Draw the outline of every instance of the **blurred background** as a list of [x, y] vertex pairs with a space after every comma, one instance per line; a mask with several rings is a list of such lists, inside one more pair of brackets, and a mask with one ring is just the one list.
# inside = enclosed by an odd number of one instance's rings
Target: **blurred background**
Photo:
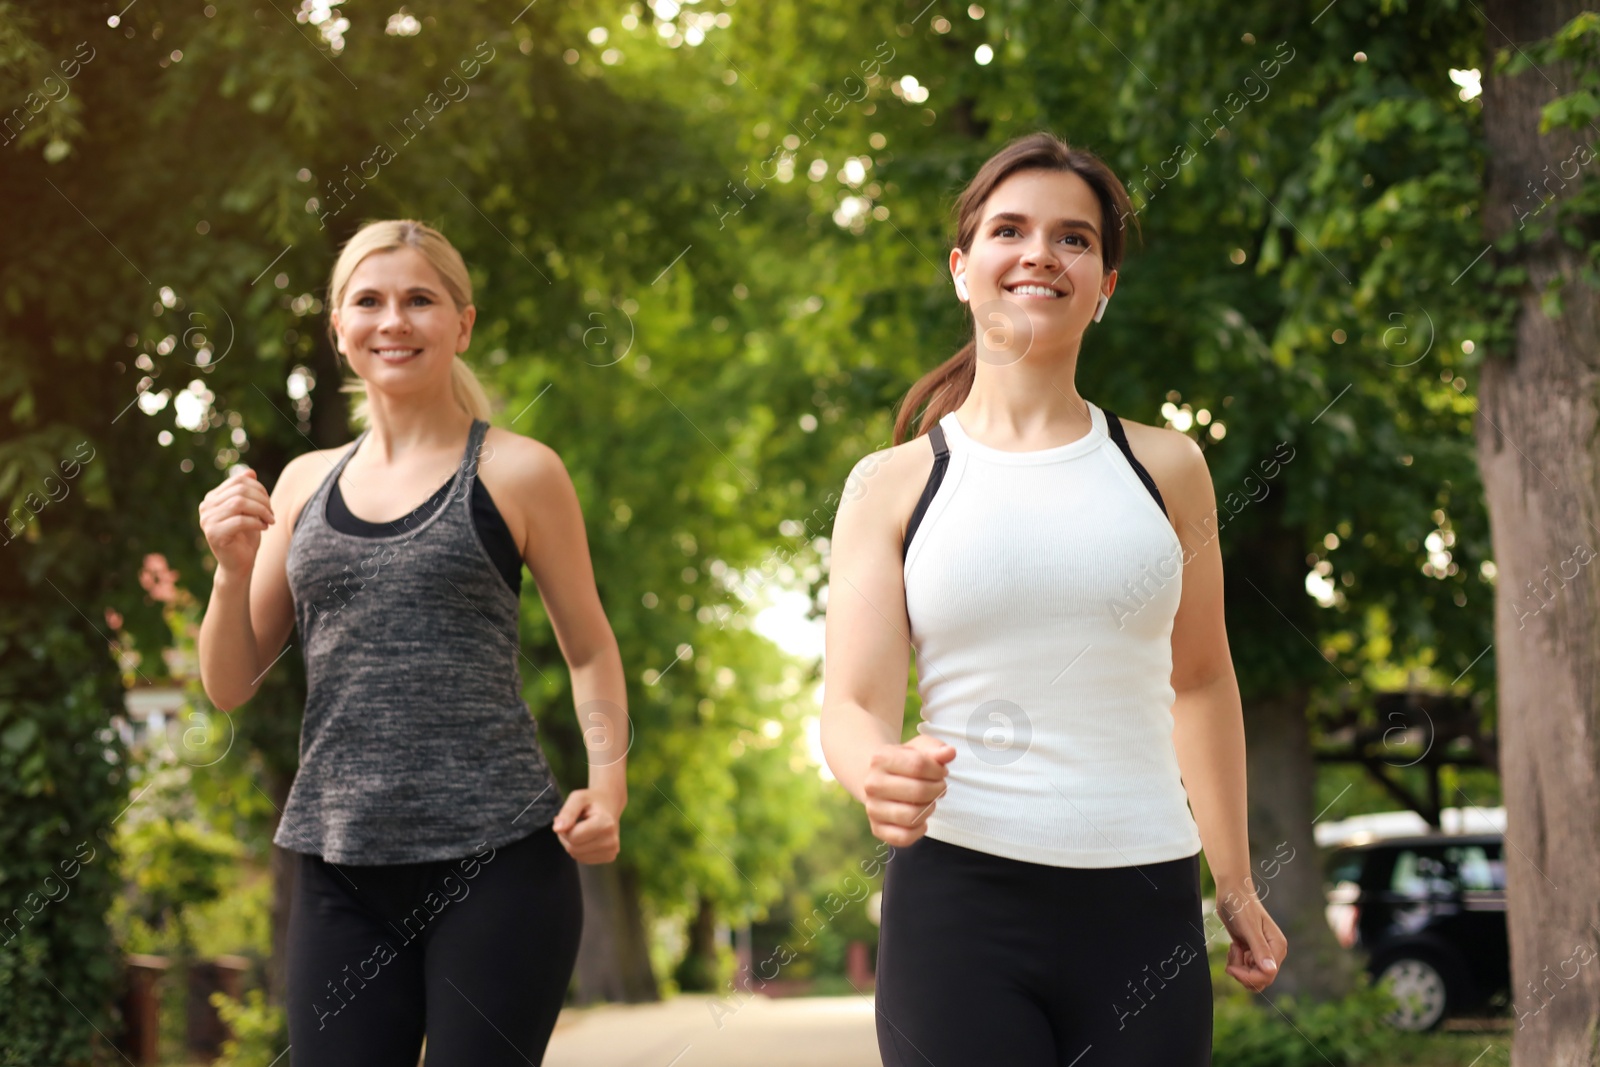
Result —
[[[1106, 157], [1131, 189], [1139, 231], [1107, 318], [1088, 335], [1078, 389], [1126, 417], [1178, 429], [1202, 444], [1217, 490], [1230, 634], [1248, 725], [1251, 843], [1258, 884], [1294, 949], [1277, 984], [1254, 996], [1220, 974], [1227, 937], [1210, 918], [1219, 1065], [1593, 1064], [1600, 999], [1600, 720], [1597, 665], [1595, 300], [1597, 19], [1574, 5], [1336, 0], [1303, 6], [1260, 2], [538, 1], [120, 0], [114, 3], [0, 2], [0, 507], [0, 1063], [289, 1064], [281, 997], [289, 868], [269, 842], [295, 769], [304, 670], [292, 644], [249, 705], [226, 715], [198, 686], [194, 637], [211, 578], [195, 505], [237, 463], [271, 483], [291, 456], [353, 438], [322, 299], [337, 247], [367, 219], [415, 217], [441, 227], [471, 267], [480, 315], [469, 359], [495, 396], [496, 423], [553, 445], [577, 482], [602, 596], [623, 652], [634, 732], [622, 859], [583, 871], [587, 924], [573, 990], [547, 1062], [596, 1064], [877, 1063], [870, 1002], [884, 851], [820, 758], [817, 720], [830, 527], [852, 464], [888, 443], [894, 407], [912, 381], [957, 351], [969, 328], [946, 271], [954, 194], [1011, 137], [1045, 128]], [[565, 669], [538, 596], [522, 598], [526, 695], [563, 786], [582, 785], [583, 751]]]

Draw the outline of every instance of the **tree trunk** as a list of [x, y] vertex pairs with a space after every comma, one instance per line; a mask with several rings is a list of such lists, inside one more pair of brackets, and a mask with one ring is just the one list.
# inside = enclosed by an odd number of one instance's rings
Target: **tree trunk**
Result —
[[[1598, 545], [1600, 444], [1597, 440], [1597, 293], [1579, 279], [1586, 253], [1547, 238], [1519, 250], [1529, 277], [1521, 290], [1510, 350], [1487, 352], [1479, 389], [1478, 450], [1497, 564], [1496, 648], [1503, 781], [1507, 808], [1506, 859], [1513, 1007], [1518, 1023], [1512, 1051], [1515, 1067], [1600, 1066], [1600, 789], [1600, 568], [1589, 566]], [[1527, 214], [1539, 215], [1533, 229], [1551, 221], [1560, 205], [1541, 206], [1541, 196], [1564, 200], [1577, 186], [1556, 176], [1580, 140], [1567, 131], [1538, 134], [1541, 105], [1576, 86], [1564, 65], [1546, 64], [1514, 77], [1486, 76], [1483, 109], [1488, 162], [1484, 214], [1488, 239], [1515, 232], [1528, 239]], [[1537, 3], [1485, 2], [1487, 54], [1549, 36], [1582, 10], [1579, 2]], [[1554, 320], [1541, 308], [1541, 293], [1558, 285], [1565, 310]]]
[[[267, 997], [273, 1003], [287, 1006], [288, 940], [289, 911], [295, 888], [297, 867], [294, 855], [274, 844], [270, 846], [269, 864], [273, 887], [271, 915], [271, 957], [268, 968]], [[289, 781], [280, 781], [276, 775], [268, 774], [267, 789], [280, 813], [287, 800]], [[281, 816], [272, 820], [274, 837]]]
[[1289, 954], [1268, 996], [1291, 995], [1316, 1001], [1335, 1000], [1353, 991], [1361, 966], [1355, 954], [1339, 946], [1327, 921], [1322, 866], [1313, 837], [1317, 772], [1308, 723], [1308, 700], [1317, 676], [1334, 672], [1302, 635], [1318, 633], [1318, 622], [1304, 587], [1306, 531], [1285, 514], [1286, 491], [1275, 491], [1260, 501], [1254, 521], [1241, 531], [1237, 542], [1226, 544], [1225, 595], [1237, 665], [1242, 659], [1241, 691], [1246, 743], [1246, 768], [1251, 874], [1267, 910], [1289, 941]]
[[1353, 990], [1360, 965], [1354, 954], [1339, 945], [1328, 924], [1323, 873], [1313, 834], [1316, 772], [1307, 718], [1307, 690], [1302, 689], [1245, 701], [1243, 706], [1247, 743], [1247, 776], [1250, 850], [1253, 878], [1268, 911], [1287, 937], [1291, 951], [1269, 993], [1273, 998], [1286, 995], [1318, 1001], [1334, 1000]]
[[716, 936], [716, 913], [714, 903], [701, 895], [697, 913], [689, 928], [688, 949], [676, 972], [678, 987], [685, 992], [709, 992], [718, 988], [718, 956]]
[[[299, 647], [299, 631], [289, 634], [287, 651], [269, 671], [255, 697], [240, 712], [236, 724], [242, 739], [262, 762], [262, 788], [279, 814], [271, 823], [274, 837], [299, 765], [299, 738], [306, 691], [303, 660]], [[268, 968], [267, 997], [275, 1004], [286, 1005], [288, 962], [288, 922], [296, 883], [297, 861], [293, 854], [273, 844], [268, 858], [273, 887], [272, 907], [272, 955]], [[349, 441], [348, 406], [339, 388], [342, 372], [336, 355], [328, 344], [318, 341], [311, 363], [316, 380], [311, 418], [312, 440], [316, 448], [331, 448]], [[264, 483], [273, 487], [290, 457], [304, 450], [297, 444], [288, 451], [265, 443], [253, 454], [253, 464]], [[287, 399], [275, 395], [268, 398], [284, 417], [290, 417]]]
[[584, 926], [576, 965], [577, 1001], [584, 1004], [605, 1000], [632, 1003], [658, 1000], [659, 994], [649, 959], [648, 942], [642, 920], [637, 873], [619, 863], [580, 866], [584, 912]]

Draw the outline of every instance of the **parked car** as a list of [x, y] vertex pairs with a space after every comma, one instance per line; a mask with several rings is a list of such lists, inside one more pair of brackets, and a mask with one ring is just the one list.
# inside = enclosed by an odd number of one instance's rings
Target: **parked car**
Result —
[[1502, 832], [1462, 834], [1428, 834], [1353, 841], [1334, 848], [1327, 858], [1328, 919], [1341, 945], [1366, 952], [1368, 969], [1376, 981], [1389, 983], [1399, 1005], [1389, 1021], [1404, 1030], [1433, 1030], [1445, 1017], [1481, 1007], [1498, 994], [1509, 992], [1509, 954], [1505, 910], [1505, 870]]

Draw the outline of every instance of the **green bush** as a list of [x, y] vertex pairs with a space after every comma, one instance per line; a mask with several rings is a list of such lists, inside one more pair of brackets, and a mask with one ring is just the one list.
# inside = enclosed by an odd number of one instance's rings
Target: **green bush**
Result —
[[104, 644], [67, 606], [8, 599], [0, 618], [0, 1007], [0, 1064], [79, 1065], [115, 1057], [98, 1035], [116, 1032], [110, 1007], [118, 978], [115, 951], [103, 918], [117, 886], [115, 853], [105, 834], [128, 800], [121, 744], [106, 724], [123, 696]]
[[240, 862], [228, 872], [223, 882], [223, 892], [216, 900], [193, 907], [188, 920], [188, 928], [196, 955], [202, 959], [225, 954], [243, 955], [259, 961], [265, 961], [271, 954], [271, 913], [273, 884], [270, 870]]
[[229, 1026], [233, 1036], [224, 1043], [221, 1057], [214, 1062], [213, 1067], [269, 1067], [278, 1061], [288, 1044], [286, 1015], [282, 1008], [266, 1002], [263, 990], [247, 990], [243, 1001], [236, 1001], [222, 993], [213, 993], [210, 999], [223, 1021]]
[[1402, 1036], [1382, 1020], [1395, 1004], [1384, 991], [1366, 985], [1340, 1001], [1301, 1005], [1286, 995], [1270, 1002], [1242, 991], [1219, 998], [1215, 1003], [1213, 1053], [1217, 1063], [1235, 1067], [1367, 1067], [1382, 1060]]
[[121, 869], [132, 914], [158, 930], [172, 923], [178, 932], [178, 948], [185, 956], [193, 953], [188, 929], [191, 912], [198, 907], [219, 900], [225, 880], [230, 880], [242, 849], [235, 839], [213, 832], [197, 822], [137, 813], [128, 815], [119, 834], [122, 858]]

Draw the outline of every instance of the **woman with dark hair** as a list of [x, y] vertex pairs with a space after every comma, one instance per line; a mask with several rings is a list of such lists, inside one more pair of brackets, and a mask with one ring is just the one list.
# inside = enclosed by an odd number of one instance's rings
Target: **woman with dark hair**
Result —
[[[1074, 381], [1084, 335], [1114, 294], [1131, 208], [1124, 186], [1096, 156], [1042, 132], [1014, 141], [985, 163], [960, 196], [950, 265], [957, 297], [973, 309], [974, 339], [911, 388], [897, 416], [894, 447], [864, 459], [852, 473], [832, 536], [822, 741], [832, 772], [865, 807], [873, 833], [895, 849], [885, 876], [877, 993], [878, 1039], [885, 1064], [1189, 1067], [1210, 1063], [1211, 988], [1201, 910], [1198, 855], [1202, 845], [1217, 886], [1218, 912], [1232, 940], [1226, 972], [1253, 991], [1270, 985], [1288, 948], [1250, 881], [1242, 713], [1225, 630], [1213, 487], [1200, 447], [1182, 432], [1123, 421], [1080, 396]], [[901, 744], [909, 645], [916, 648], [922, 718], [916, 738]]]
[[[618, 648], [597, 593], [577, 494], [558, 454], [538, 441], [488, 425], [489, 401], [460, 353], [468, 348], [476, 315], [470, 278], [460, 253], [437, 230], [413, 220], [384, 220], [361, 227], [340, 251], [327, 292], [330, 339], [355, 375], [355, 419], [365, 429], [352, 445], [304, 454], [286, 465], [270, 496], [251, 470], [239, 471], [205, 496], [199, 522], [218, 564], [199, 639], [201, 677], [210, 700], [226, 711], [250, 699], [294, 633], [305, 661], [308, 688], [297, 773], [273, 841], [293, 854], [296, 874], [288, 932], [287, 1017], [295, 1067], [415, 1067], [426, 1036], [428, 1067], [540, 1063], [574, 970], [583, 913], [577, 863], [607, 863], [618, 855], [628, 741], [625, 686]], [[588, 752], [589, 784], [561, 799], [522, 695], [519, 600], [524, 562], [537, 583], [566, 662]]]

